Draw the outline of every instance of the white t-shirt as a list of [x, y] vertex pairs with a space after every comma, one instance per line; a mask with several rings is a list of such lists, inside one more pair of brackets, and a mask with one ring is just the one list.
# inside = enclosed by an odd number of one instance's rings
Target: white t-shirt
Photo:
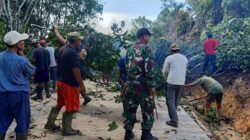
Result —
[[53, 67], [57, 66], [55, 58], [55, 49], [52, 47], [45, 47], [45, 50], [46, 48], [49, 52], [50, 56], [50, 67]]
[[163, 75], [164, 75], [168, 74], [167, 81], [167, 83], [175, 85], [184, 85], [185, 83], [186, 77], [186, 73], [188, 62], [187, 58], [183, 55], [179, 53], [175, 53], [167, 57], [165, 60], [162, 71]]

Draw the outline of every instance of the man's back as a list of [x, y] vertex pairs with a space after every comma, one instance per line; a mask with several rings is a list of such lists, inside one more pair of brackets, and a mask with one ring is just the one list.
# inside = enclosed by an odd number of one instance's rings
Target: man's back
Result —
[[210, 77], [206, 76], [204, 76], [200, 78], [194, 82], [196, 86], [197, 85], [200, 85], [206, 92], [210, 94], [210, 93], [213, 94], [223, 93], [223, 86], [218, 82], [214, 79]]
[[63, 82], [69, 85], [73, 86], [77, 86], [79, 85], [75, 78], [74, 79], [73, 72], [73, 68], [79, 68], [79, 64], [78, 55], [77, 51], [73, 48], [69, 47], [71, 46], [66, 45], [59, 50], [57, 70], [58, 74], [58, 80]]
[[36, 69], [39, 70], [48, 70], [48, 69], [50, 65], [50, 55], [48, 51], [49, 50], [47, 50], [44, 48], [36, 48], [33, 52], [33, 58], [35, 61]]
[[188, 62], [187, 58], [183, 55], [179, 53], [175, 53], [167, 57], [165, 60], [163, 69], [168, 69], [168, 76], [167, 81], [169, 84], [178, 85], [183, 85], [185, 84], [185, 80], [187, 67]]
[[208, 38], [210, 39], [205, 40], [203, 46], [204, 46], [204, 50], [205, 54], [215, 54], [215, 50], [218, 45], [218, 41], [212, 38]]
[[9, 51], [5, 51], [0, 53], [0, 78], [1, 76], [0, 85], [0, 94], [1, 92], [12, 91], [23, 91], [27, 92], [29, 91], [27, 75], [30, 75], [34, 73], [34, 67], [28, 63], [27, 59], [21, 56], [19, 56], [15, 53]]

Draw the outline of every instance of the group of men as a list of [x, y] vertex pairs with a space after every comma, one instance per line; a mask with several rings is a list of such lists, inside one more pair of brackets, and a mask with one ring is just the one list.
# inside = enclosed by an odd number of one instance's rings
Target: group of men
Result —
[[[136, 112], [139, 105], [140, 105], [142, 114], [142, 124], [141, 122], [142, 131], [141, 140], [157, 140], [159, 139], [151, 134], [151, 129], [153, 126], [154, 120], [154, 116], [153, 112], [155, 108], [154, 96], [156, 95], [156, 86], [153, 67], [153, 58], [151, 50], [148, 44], [151, 34], [148, 29], [144, 28], [140, 28], [136, 34], [137, 40], [135, 44], [127, 50], [127, 54], [120, 59], [118, 63], [119, 71], [119, 82], [122, 88], [121, 93], [123, 100], [123, 108], [124, 112], [123, 114], [125, 118], [124, 125], [125, 133], [124, 140], [130, 140], [134, 138], [133, 128], [136, 121]], [[223, 93], [223, 88], [221, 84], [213, 78], [206, 76], [204, 76], [196, 80], [195, 82], [185, 85], [188, 62], [187, 58], [182, 54], [180, 52], [180, 47], [176, 44], [172, 44], [170, 48], [172, 54], [166, 58], [163, 66], [162, 71], [164, 77], [167, 83], [166, 86], [166, 103], [168, 108], [168, 112], [170, 120], [165, 122], [168, 125], [174, 127], [178, 127], [178, 120], [177, 109], [184, 87], [187, 86], [200, 85], [208, 94], [206, 104], [206, 108], [210, 108], [211, 103], [216, 99], [217, 105], [217, 114], [221, 114], [221, 104]], [[212, 65], [212, 72], [215, 72], [215, 49], [218, 44], [216, 40], [212, 39], [212, 35], [209, 33], [208, 38], [204, 43], [204, 52], [206, 53], [206, 57], [203, 69], [205, 72], [210, 62]]]
[[[57, 90], [57, 105], [51, 109], [47, 122], [44, 129], [55, 130], [61, 129], [60, 125], [55, 125], [55, 121], [62, 107], [65, 106], [65, 111], [63, 114], [62, 121], [62, 135], [66, 136], [79, 134], [79, 130], [75, 130], [71, 127], [73, 114], [79, 110], [80, 106], [79, 92], [83, 96], [85, 100], [83, 104], [84, 105], [91, 101], [91, 98], [85, 94], [85, 88], [83, 80], [83, 74], [82, 67], [80, 64], [86, 56], [86, 51], [80, 49], [81, 42], [82, 38], [78, 32], [70, 32], [67, 39], [63, 45], [65, 47], [60, 48], [57, 60], [56, 62], [54, 54], [55, 49], [47, 46], [45, 38], [41, 38], [40, 41], [36, 40], [32, 40], [32, 46], [35, 48], [32, 55], [32, 62], [35, 66], [31, 65], [23, 54], [24, 46], [24, 40], [28, 39], [28, 34], [21, 34], [16, 31], [9, 31], [4, 37], [4, 41], [7, 46], [7, 50], [0, 53], [0, 77], [1, 75], [0, 85], [0, 140], [4, 140], [6, 132], [14, 119], [16, 120], [17, 125], [15, 130], [16, 132], [16, 140], [27, 140], [27, 134], [30, 122], [29, 84], [28, 77], [34, 75], [34, 81], [37, 85], [35, 90], [37, 94], [33, 99], [38, 100], [42, 100], [43, 98], [42, 92], [44, 87], [45, 89], [47, 98], [51, 97], [48, 84], [49, 80], [49, 74], [53, 82], [52, 87]], [[55, 32], [59, 40], [62, 37], [55, 26]]]
[[[82, 77], [82, 68], [80, 63], [84, 58], [83, 53], [80, 47], [82, 38], [78, 32], [72, 32], [68, 34], [67, 40], [62, 37], [55, 26], [54, 31], [59, 41], [64, 47], [60, 48], [56, 64], [49, 59], [54, 53], [47, 48], [43, 37], [39, 42], [33, 41], [32, 43], [36, 48], [33, 53], [33, 62], [36, 67], [35, 69], [22, 54], [24, 47], [24, 40], [28, 39], [28, 35], [19, 33], [15, 31], [8, 32], [4, 37], [4, 41], [7, 46], [7, 50], [0, 53], [0, 108], [0, 140], [4, 140], [6, 132], [11, 123], [15, 119], [17, 123], [16, 130], [16, 140], [26, 140], [30, 121], [29, 88], [29, 84], [27, 76], [36, 74], [35, 81], [38, 84], [36, 89], [37, 93], [36, 99], [42, 99], [42, 91], [44, 86], [48, 97], [50, 97], [46, 90], [48, 81], [48, 76], [43, 76], [56, 66], [57, 73], [56, 77], [57, 97], [57, 104], [51, 110], [47, 121], [45, 125], [45, 129], [54, 130], [52, 131], [61, 129], [63, 136], [73, 135], [77, 135], [80, 131], [72, 128], [72, 122], [73, 114], [77, 112], [80, 107], [79, 92], [85, 100], [85, 104], [92, 100], [85, 94], [86, 89]], [[153, 57], [152, 52], [148, 44], [151, 34], [147, 28], [142, 28], [137, 31], [136, 36], [137, 40], [134, 45], [127, 50], [126, 56], [122, 62], [125, 62], [124, 75], [121, 74], [121, 78], [120, 82], [123, 83], [124, 91], [123, 100], [124, 118], [125, 116], [124, 125], [125, 133], [124, 140], [129, 140], [134, 138], [133, 128], [136, 121], [136, 110], [140, 104], [142, 115], [142, 120], [141, 124], [142, 130], [141, 140], [158, 140], [158, 138], [152, 135], [151, 131], [154, 121], [154, 112], [155, 106], [154, 97], [156, 94], [156, 86], [153, 67]], [[166, 97], [170, 120], [165, 123], [174, 127], [178, 127], [177, 106], [185, 84], [185, 80], [188, 61], [186, 57], [180, 53], [180, 49], [176, 43], [171, 46], [171, 55], [167, 57], [164, 63], [162, 71], [167, 83]], [[219, 109], [223, 92], [223, 87], [216, 81], [212, 78], [208, 77], [203, 77], [188, 85], [201, 85], [207, 93], [214, 96], [209, 96], [207, 103], [208, 107], [215, 98]], [[63, 106], [65, 106], [65, 111], [62, 118], [62, 128], [54, 123], [60, 111]], [[46, 56], [46, 61], [41, 61]]]

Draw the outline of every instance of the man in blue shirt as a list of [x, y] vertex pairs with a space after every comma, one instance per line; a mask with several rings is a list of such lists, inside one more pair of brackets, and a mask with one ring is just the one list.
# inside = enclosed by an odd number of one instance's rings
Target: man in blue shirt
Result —
[[29, 91], [29, 84], [27, 76], [35, 73], [34, 67], [29, 63], [27, 59], [23, 56], [18, 55], [20, 51], [24, 50], [24, 40], [28, 39], [28, 34], [21, 34], [15, 31], [9, 31], [4, 37], [4, 42], [7, 44], [8, 48], [6, 51], [0, 53], [0, 100], [0, 140], [4, 140], [6, 132], [14, 119], [16, 120], [17, 125], [15, 130], [16, 134], [16, 140], [27, 140], [27, 132], [29, 127], [30, 119], [30, 114]]

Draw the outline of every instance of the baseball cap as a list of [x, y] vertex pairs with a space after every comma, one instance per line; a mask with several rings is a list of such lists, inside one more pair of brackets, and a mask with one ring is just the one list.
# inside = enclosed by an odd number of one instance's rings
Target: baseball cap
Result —
[[83, 37], [77, 32], [70, 32], [68, 35], [68, 39], [83, 39]]
[[179, 50], [180, 49], [178, 45], [175, 43], [171, 45], [171, 50]]
[[31, 42], [33, 44], [38, 43], [40, 41], [37, 39], [32, 39]]
[[4, 42], [7, 44], [11, 46], [16, 44], [20, 41], [22, 40], [26, 40], [29, 36], [29, 35], [25, 33], [23, 34], [18, 33], [20, 32], [15, 31], [11, 31], [7, 33], [6, 33], [4, 37]]
[[136, 36], [138, 38], [144, 36], [142, 35], [147, 35], [151, 36], [152, 35], [147, 28], [141, 28], [137, 31]]

